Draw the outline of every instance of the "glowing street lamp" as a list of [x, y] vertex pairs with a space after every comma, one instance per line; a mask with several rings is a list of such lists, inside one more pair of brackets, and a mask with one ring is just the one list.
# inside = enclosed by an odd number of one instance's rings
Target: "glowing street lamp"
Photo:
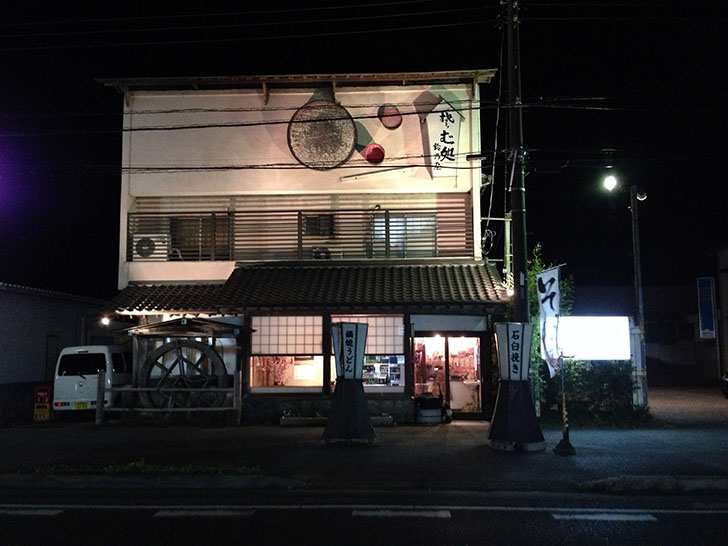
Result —
[[606, 189], [611, 192], [612, 191], [617, 187], [618, 183], [617, 179], [614, 175], [609, 175], [604, 178], [603, 184]]

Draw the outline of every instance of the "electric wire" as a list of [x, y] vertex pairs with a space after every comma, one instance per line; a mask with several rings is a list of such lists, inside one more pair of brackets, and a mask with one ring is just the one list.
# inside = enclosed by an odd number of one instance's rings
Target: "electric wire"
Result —
[[[656, 99], [653, 106], [599, 106], [564, 104], [546, 104], [539, 102], [525, 102], [517, 107], [534, 110], [542, 109], [547, 110], [577, 110], [605, 112], [682, 113], [723, 113], [728, 112], [728, 106], [719, 106], [728, 101], [728, 96], [716, 95], [711, 97], [717, 104], [703, 107], [700, 98], [688, 105], [658, 106]], [[302, 106], [290, 106], [292, 107], [216, 108], [203, 108], [152, 110], [136, 110], [130, 113], [137, 115], [198, 114], [205, 113], [246, 113], [279, 111], [284, 112], [295, 112]], [[31, 120], [61, 118], [105, 117], [114, 118], [123, 116], [121, 112], [101, 111], [55, 112], [39, 112], [35, 111], [16, 114], [4, 113], [0, 112], [0, 119], [11, 120]], [[481, 100], [479, 105], [477, 101], [472, 101], [472, 106], [467, 110], [494, 110], [511, 108], [510, 105]], [[347, 109], [367, 108], [381, 105], [346, 105]], [[454, 105], [471, 101], [464, 99], [462, 100], [447, 100]], [[395, 106], [412, 105], [408, 103], [386, 103]], [[579, 101], [591, 99], [574, 98], [569, 100]], [[456, 108], [456, 110], [466, 110], [466, 108]], [[547, 102], [553, 99], [542, 99]], [[30, 132], [26, 136], [33, 136]], [[360, 118], [352, 116], [355, 120]], [[421, 103], [425, 105], [430, 103]]]
[[320, 23], [333, 24], [358, 21], [374, 21], [384, 19], [390, 19], [451, 14], [480, 10], [477, 6], [476, 7], [460, 8], [391, 14], [378, 14], [349, 17], [337, 17], [322, 19], [303, 19], [276, 21], [234, 23], [200, 26], [168, 27], [157, 27], [126, 29], [100, 29], [45, 33], [21, 34], [9, 34], [1, 37], [16, 39], [21, 38], [86, 36], [131, 33], [129, 34], [173, 31], [175, 32], [186, 31], [242, 29], [260, 27], [279, 27], [283, 25], [302, 24], [315, 24]]
[[[501, 27], [500, 40], [498, 80], [496, 115], [494, 131], [493, 158], [492, 157], [491, 175], [488, 210], [486, 224], [483, 233], [481, 245], [481, 251], [487, 256], [494, 245], [494, 233], [490, 228], [490, 222], [492, 215], [494, 191], [496, 176], [496, 159], [498, 147], [498, 140], [500, 125], [501, 103], [503, 78], [501, 77], [503, 65], [505, 35]], [[486, 252], [485, 246], [490, 240], [490, 245]]]
[[331, 6], [300, 7], [280, 9], [236, 11], [232, 12], [200, 12], [193, 14], [158, 15], [138, 16], [114, 17], [83, 19], [74, 19], [43, 21], [32, 21], [20, 23], [0, 24], [0, 28], [8, 26], [33, 26], [53, 24], [80, 23], [127, 22], [135, 22], [149, 20], [186, 19], [205, 17], [227, 17], [239, 15], [245, 16], [267, 14], [275, 15], [283, 13], [296, 13], [316, 11], [329, 11], [346, 9], [379, 7], [429, 3], [433, 3], [433, 0], [401, 0], [399, 1], [350, 4]]
[[[136, 132], [194, 130], [222, 128], [238, 128], [288, 124], [291, 119], [276, 119], [259, 121], [239, 122], [141, 126], [137, 127], [79, 129], [20, 131], [0, 133], [0, 138], [26, 138], [50, 136], [85, 135], [112, 134], [121, 131], [125, 133]], [[465, 111], [478, 110], [483, 111], [516, 108], [529, 109], [589, 111], [616, 112], [639, 112], [656, 114], [678, 112], [683, 114], [709, 112], [715, 115], [728, 112], [728, 107], [709, 107], [687, 109], [678, 105], [671, 107], [595, 107], [582, 105], [530, 104], [526, 103], [516, 106], [499, 103], [488, 103], [479, 105], [474, 102], [472, 106], [454, 107], [443, 111]], [[170, 110], [131, 112], [148, 115], [178, 113], [208, 113], [263, 112], [269, 109], [214, 109]], [[341, 117], [337, 118], [323, 118], [316, 120], [297, 121], [294, 123], [316, 123], [339, 120], [348, 118]], [[365, 115], [352, 115], [351, 119], [355, 120], [375, 119], [379, 117], [376, 113]], [[295, 111], [301, 107], [285, 107], [277, 109], [272, 107], [269, 111]], [[402, 116], [421, 115], [424, 111], [416, 110], [411, 112], [400, 112]], [[25, 116], [0, 115], [0, 119], [26, 119]], [[69, 115], [50, 115], [47, 117], [73, 117]], [[97, 114], [117, 117], [122, 114]], [[35, 115], [28, 119], [36, 119], [46, 117]], [[351, 108], [364, 108], [368, 106], [351, 106]], [[455, 104], [468, 101], [455, 101], [449, 101]], [[82, 115], [94, 116], [94, 113], [86, 113]]]
[[310, 33], [284, 34], [257, 36], [241, 36], [222, 38], [194, 39], [182, 40], [138, 41], [85, 44], [76, 43], [68, 44], [0, 47], [0, 52], [85, 49], [127, 47], [170, 46], [212, 44], [263, 41], [271, 41], [357, 35], [389, 33], [407, 31], [416, 31], [463, 27], [483, 24], [492, 21], [483, 19], [446, 23], [440, 23], [413, 25], [389, 28], [359, 29], [351, 29], [344, 31], [314, 32]]

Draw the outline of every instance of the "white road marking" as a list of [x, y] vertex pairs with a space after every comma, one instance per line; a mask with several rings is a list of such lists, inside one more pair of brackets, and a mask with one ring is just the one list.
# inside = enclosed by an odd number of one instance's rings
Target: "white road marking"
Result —
[[379, 517], [383, 518], [388, 517], [419, 517], [428, 518], [447, 519], [451, 518], [451, 512], [447, 510], [370, 510], [356, 509], [352, 511], [352, 517]]
[[657, 520], [653, 515], [646, 513], [638, 514], [640, 513], [600, 512], [595, 512], [593, 513], [575, 513], [571, 514], [565, 513], [551, 513], [552, 517], [557, 520], [581, 520], [598, 521], [621, 522], [656, 522]]
[[169, 518], [180, 517], [247, 517], [252, 516], [255, 512], [255, 510], [246, 510], [224, 509], [214, 508], [204, 509], [199, 508], [195, 509], [166, 509], [158, 510], [154, 515], [154, 517], [165, 517]]
[[0, 515], [31, 516], [56, 516], [64, 511], [61, 509], [34, 508], [0, 508]]

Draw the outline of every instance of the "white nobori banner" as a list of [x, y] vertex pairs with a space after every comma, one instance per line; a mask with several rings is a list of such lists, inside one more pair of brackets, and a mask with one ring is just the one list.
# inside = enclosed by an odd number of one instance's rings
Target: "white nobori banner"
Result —
[[549, 368], [550, 376], [553, 377], [561, 368], [562, 362], [558, 340], [558, 334], [560, 314], [560, 267], [558, 266], [537, 274], [537, 291], [539, 304], [540, 318], [541, 347]]

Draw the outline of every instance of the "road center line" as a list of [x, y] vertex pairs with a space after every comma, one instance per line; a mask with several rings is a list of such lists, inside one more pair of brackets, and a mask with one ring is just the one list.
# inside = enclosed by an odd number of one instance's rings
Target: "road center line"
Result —
[[706, 506], [702, 508], [642, 508], [638, 509], [620, 508], [595, 508], [531, 506], [485, 505], [461, 505], [444, 504], [440, 505], [412, 504], [398, 504], [384, 505], [343, 503], [339, 504], [328, 503], [324, 504], [153, 504], [138, 504], [32, 503], [0, 503], [0, 510], [10, 510], [16, 513], [20, 510], [62, 511], [67, 510], [121, 510], [136, 511], [140, 510], [155, 511], [165, 510], [216, 511], [225, 510], [238, 512], [245, 511], [338, 510], [352, 511], [357, 510], [368, 511], [385, 510], [398, 511], [417, 511], [482, 512], [505, 512], [559, 514], [563, 515], [620, 514], [642, 515], [646, 514], [661, 515], [693, 515], [697, 516], [716, 515], [728, 515], [728, 506], [718, 504], [714, 507]]
[[0, 508], [0, 515], [23, 516], [56, 516], [64, 511], [60, 509], [42, 509], [20, 508], [12, 508], [8, 509], [4, 508]]
[[154, 515], [154, 517], [164, 517], [168, 518], [181, 517], [247, 517], [252, 516], [256, 510], [212, 509], [163, 509], [157, 511]]
[[611, 512], [605, 513], [576, 513], [572, 514], [564, 513], [551, 513], [552, 517], [557, 520], [580, 520], [599, 521], [622, 522], [657, 522], [656, 518], [650, 514], [623, 513]]
[[451, 512], [448, 510], [366, 510], [356, 509], [352, 511], [352, 517], [419, 517], [426, 518], [447, 519], [451, 518]]

